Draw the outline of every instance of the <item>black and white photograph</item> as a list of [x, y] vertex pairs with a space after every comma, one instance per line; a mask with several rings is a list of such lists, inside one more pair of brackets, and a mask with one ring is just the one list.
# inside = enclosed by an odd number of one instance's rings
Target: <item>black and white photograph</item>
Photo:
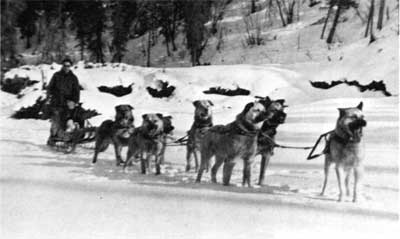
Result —
[[1, 0], [0, 157], [0, 239], [188, 239], [374, 238], [396, 239], [400, 233], [399, 211], [399, 0]]

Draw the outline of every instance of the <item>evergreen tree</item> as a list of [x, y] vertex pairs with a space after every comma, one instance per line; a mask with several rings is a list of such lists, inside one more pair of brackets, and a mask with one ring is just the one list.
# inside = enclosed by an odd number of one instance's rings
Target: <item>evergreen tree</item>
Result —
[[36, 22], [37, 21], [39, 16], [37, 13], [38, 8], [37, 1], [29, 1], [25, 1], [26, 6], [24, 10], [19, 14], [17, 21], [17, 25], [19, 28], [21, 35], [22, 38], [26, 38], [26, 49], [29, 49], [31, 46], [31, 39], [37, 31]]
[[184, 17], [186, 37], [186, 43], [191, 55], [191, 62], [193, 66], [200, 65], [200, 59], [201, 55], [207, 44], [209, 35], [207, 28], [206, 29], [205, 24], [211, 17], [211, 7], [212, 1], [183, 1]]
[[112, 15], [113, 27], [113, 32], [112, 49], [114, 53], [112, 60], [114, 62], [121, 62], [123, 57], [126, 50], [126, 44], [129, 38], [129, 31], [131, 26], [133, 22], [136, 17], [137, 11], [137, 4], [135, 0], [127, 1], [123, 1], [115, 0], [114, 10]]
[[55, 0], [53, 1], [44, 1], [43, 7], [44, 13], [46, 31], [44, 33], [44, 37], [42, 53], [42, 61], [47, 63], [51, 63], [55, 61], [61, 61], [65, 56], [67, 50], [66, 47], [66, 23], [68, 16], [65, 6], [66, 0]]
[[16, 29], [17, 25], [17, 16], [24, 10], [25, 6], [23, 1], [16, 0], [10, 1], [12, 0], [2, 0], [1, 3], [1, 65], [4, 67], [12, 67], [18, 64], [16, 47], [17, 37], [17, 33]]
[[172, 50], [176, 52], [177, 48], [175, 42], [177, 32], [177, 28], [180, 20], [182, 20], [183, 13], [182, 10], [182, 5], [180, 1], [176, 0], [159, 0], [156, 4], [157, 18], [158, 24], [161, 28], [161, 33], [164, 37], [167, 51], [167, 55], [170, 56], [171, 54], [169, 45], [172, 44]]
[[88, 7], [91, 10], [87, 14], [87, 21], [91, 23], [88, 25], [89, 31], [87, 37], [88, 45], [88, 49], [92, 54], [93, 59], [97, 62], [101, 62], [104, 63], [104, 49], [105, 45], [103, 39], [103, 34], [105, 30], [106, 12], [106, 4], [101, 0], [94, 0], [92, 1], [87, 1]]

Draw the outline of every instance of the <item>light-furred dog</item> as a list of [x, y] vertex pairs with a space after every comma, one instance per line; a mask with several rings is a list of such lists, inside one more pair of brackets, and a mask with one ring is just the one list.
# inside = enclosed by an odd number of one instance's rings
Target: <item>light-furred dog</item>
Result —
[[99, 127], [96, 132], [96, 137], [94, 154], [92, 163], [96, 163], [97, 159], [99, 153], [105, 151], [108, 147], [111, 142], [114, 144], [115, 153], [116, 157], [116, 162], [117, 166], [123, 162], [121, 156], [121, 151], [123, 146], [127, 146], [129, 137], [133, 133], [134, 129], [134, 118], [132, 112], [134, 108], [130, 105], [125, 104], [123, 105], [119, 105], [115, 107], [116, 114], [115, 121], [109, 120], [104, 121]]
[[325, 150], [324, 181], [321, 195], [324, 195], [327, 183], [330, 165], [333, 163], [337, 164], [335, 168], [338, 182], [339, 192], [338, 202], [343, 200], [343, 184], [345, 185], [346, 191], [346, 195], [350, 196], [349, 182], [352, 169], [354, 173], [353, 202], [356, 202], [358, 198], [358, 189], [363, 173], [364, 148], [365, 148], [363, 140], [363, 127], [367, 125], [362, 111], [363, 103], [361, 102], [357, 107], [347, 108], [339, 108], [339, 117], [337, 121], [335, 129], [329, 136]]
[[165, 149], [165, 135], [171, 132], [173, 129], [170, 116], [167, 116], [164, 120], [164, 116], [158, 113], [156, 114], [145, 114], [142, 116], [143, 120], [142, 125], [135, 129], [129, 140], [128, 146], [127, 159], [124, 166], [124, 170], [128, 166], [135, 157], [140, 157], [141, 167], [141, 173], [145, 175], [148, 168], [149, 170], [151, 160], [153, 157], [155, 162], [156, 174], [161, 174], [161, 163]]
[[195, 168], [196, 172], [198, 169], [200, 158], [200, 153], [201, 141], [205, 133], [209, 128], [213, 126], [212, 113], [212, 109], [213, 103], [209, 100], [197, 100], [193, 102], [195, 108], [194, 117], [194, 121], [188, 133], [187, 150], [186, 158], [187, 162], [186, 167], [186, 171], [190, 171], [191, 167], [192, 155], [194, 158], [195, 164]]
[[251, 186], [251, 166], [257, 151], [257, 139], [259, 130], [263, 122], [267, 118], [266, 110], [263, 104], [258, 102], [252, 102], [247, 104], [241, 113], [237, 115], [236, 120], [227, 125], [220, 125], [214, 126], [206, 131], [201, 142], [201, 163], [196, 182], [200, 182], [202, 177], [203, 171], [208, 167], [211, 157], [215, 156], [215, 163], [211, 170], [211, 174], [212, 182], [217, 182], [216, 177], [217, 172], [220, 166], [224, 163], [223, 172], [223, 185], [229, 185], [233, 169], [235, 165], [238, 161], [243, 160], [244, 167], [243, 170], [243, 180], [241, 184]]

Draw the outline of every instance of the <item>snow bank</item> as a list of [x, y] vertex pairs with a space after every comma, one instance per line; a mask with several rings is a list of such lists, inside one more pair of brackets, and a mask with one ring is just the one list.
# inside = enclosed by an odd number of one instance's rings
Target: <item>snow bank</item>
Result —
[[[177, 131], [183, 132], [189, 128], [193, 115], [192, 101], [200, 99], [211, 99], [215, 105], [214, 109], [216, 123], [228, 123], [241, 111], [245, 104], [254, 100], [254, 96], [269, 96], [275, 99], [284, 98], [290, 106], [323, 100], [329, 98], [345, 98], [382, 97], [380, 92], [369, 92], [361, 93], [355, 87], [339, 86], [326, 90], [316, 89], [311, 86], [307, 77], [298, 73], [272, 65], [257, 66], [251, 65], [205, 66], [189, 68], [166, 68], [168, 69], [138, 67], [125, 64], [90, 64], [90, 68], [81, 61], [72, 70], [78, 77], [83, 90], [81, 94], [81, 100], [84, 108], [93, 109], [102, 114], [93, 119], [93, 124], [98, 125], [102, 120], [114, 118], [114, 107], [119, 104], [131, 104], [134, 108], [135, 118], [140, 122], [143, 113], [157, 112], [174, 116], [174, 123], [178, 126]], [[22, 76], [42, 82], [26, 89], [23, 96], [14, 107], [14, 111], [34, 104], [37, 98], [46, 96], [41, 86], [47, 83], [51, 77], [62, 66], [55, 64], [50, 65], [26, 66], [14, 69], [6, 73], [6, 77]], [[176, 87], [172, 97], [160, 99], [151, 97], [146, 90], [148, 86], [153, 87], [158, 80], [165, 81]], [[251, 91], [250, 96], [239, 96], [231, 97], [219, 95], [206, 94], [202, 92], [212, 87], [219, 87], [230, 89], [243, 88]], [[132, 93], [121, 97], [117, 97], [107, 93], [100, 92], [97, 88], [102, 85], [111, 87], [118, 85], [128, 86], [133, 83]]]

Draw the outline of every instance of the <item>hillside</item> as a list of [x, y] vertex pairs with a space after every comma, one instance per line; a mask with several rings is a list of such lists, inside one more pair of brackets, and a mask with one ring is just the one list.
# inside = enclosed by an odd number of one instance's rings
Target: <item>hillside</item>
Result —
[[[93, 143], [78, 146], [73, 153], [67, 154], [46, 146], [50, 125], [49, 120], [41, 116], [47, 85], [53, 74], [61, 68], [61, 64], [39, 64], [37, 54], [42, 46], [34, 46], [38, 52], [25, 51], [23, 55], [27, 64], [6, 71], [2, 80], [2, 90], [6, 83], [15, 87], [13, 94], [0, 90], [0, 212], [0, 238], [39, 238], [193, 238], [197, 239], [224, 238], [372, 238], [397, 238], [399, 234], [399, 104], [398, 7], [396, 1], [388, 1], [390, 18], [385, 20], [383, 30], [374, 32], [378, 40], [371, 43], [364, 36], [365, 24], [353, 9], [347, 10], [340, 21], [334, 43], [330, 45], [319, 38], [327, 8], [322, 3], [310, 8], [307, 1], [302, 1], [299, 20], [285, 27], [281, 26], [279, 16], [275, 15], [274, 20], [262, 27], [263, 44], [249, 47], [244, 44], [245, 27], [242, 17], [248, 6], [246, 1], [234, 0], [229, 5], [220, 26], [225, 29], [224, 42], [220, 50], [216, 51], [217, 37], [211, 38], [201, 60], [208, 65], [189, 67], [189, 57], [183, 43], [183, 32], [177, 37], [178, 51], [168, 58], [161, 36], [152, 49], [152, 67], [144, 67], [145, 58], [142, 52], [144, 39], [130, 39], [124, 63], [95, 63], [79, 60], [73, 34], [68, 35], [68, 46], [75, 63], [71, 69], [77, 76], [82, 89], [80, 100], [85, 109], [94, 110], [100, 114], [88, 120], [91, 125], [97, 127], [105, 120], [115, 118], [115, 106], [122, 104], [133, 105], [134, 127], [141, 126], [143, 113], [159, 113], [172, 116], [173, 138], [183, 138], [193, 123], [193, 100], [208, 99], [213, 102], [213, 121], [215, 125], [231, 123], [247, 103], [254, 101], [256, 95], [285, 100], [287, 119], [277, 128], [276, 142], [284, 146], [301, 147], [312, 146], [321, 134], [333, 129], [339, 114], [338, 108], [354, 107], [362, 101], [367, 125], [363, 131], [365, 146], [365, 173], [362, 178], [358, 202], [353, 204], [351, 196], [346, 196], [343, 202], [337, 202], [338, 192], [336, 176], [332, 166], [325, 196], [320, 195], [323, 178], [323, 157], [306, 161], [309, 150], [276, 147], [266, 172], [265, 186], [256, 185], [260, 168], [260, 156], [256, 156], [251, 170], [253, 187], [242, 187], [243, 162], [238, 162], [233, 173], [230, 187], [212, 183], [210, 173], [205, 173], [201, 183], [195, 183], [196, 171], [186, 172], [186, 147], [174, 144], [167, 146], [160, 175], [140, 174], [140, 165], [136, 161], [127, 171], [116, 166], [113, 146], [100, 154], [97, 164], [92, 163]], [[164, 84], [175, 87], [172, 93], [162, 98], [153, 97], [148, 88], [160, 90]], [[258, 0], [259, 10], [251, 16], [264, 22], [266, 0]], [[225, 92], [234, 92], [240, 89], [248, 93], [234, 96], [206, 93], [212, 89], [221, 89]], [[119, 97], [99, 89], [124, 89], [126, 94]], [[362, 0], [358, 13], [364, 18], [369, 0]], [[15, 113], [31, 109], [29, 117], [15, 117]], [[316, 151], [322, 152], [324, 144], [320, 144]], [[221, 181], [221, 168], [216, 177]], [[121, 156], [126, 159], [125, 147]]]

